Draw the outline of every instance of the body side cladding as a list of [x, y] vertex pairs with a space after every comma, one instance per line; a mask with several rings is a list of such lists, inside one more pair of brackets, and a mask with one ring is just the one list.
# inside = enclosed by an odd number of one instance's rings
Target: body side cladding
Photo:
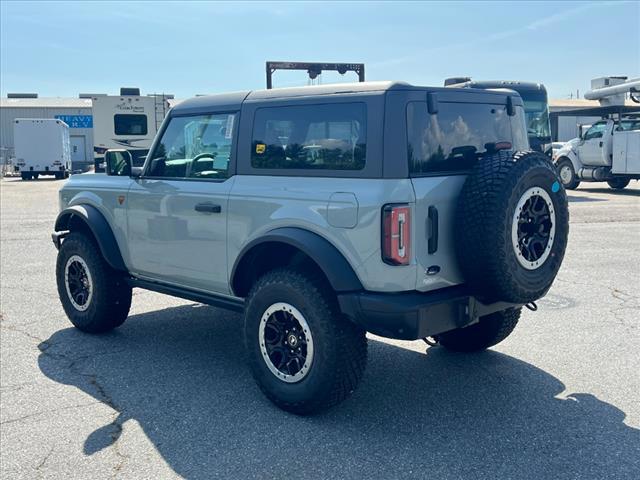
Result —
[[251, 252], [261, 245], [279, 243], [293, 247], [306, 255], [315, 262], [326, 277], [335, 292], [363, 291], [363, 286], [353, 269], [343, 255], [327, 240], [319, 235], [308, 230], [292, 227], [283, 227], [272, 230], [265, 235], [252, 241], [243, 248], [235, 262], [230, 277], [230, 284], [235, 295], [242, 296], [238, 293], [243, 291], [243, 282], [249, 273], [250, 266]]
[[89, 205], [83, 204], [69, 207], [60, 212], [56, 220], [52, 239], [58, 249], [62, 239], [73, 227], [74, 222], [80, 221], [91, 231], [98, 245], [103, 256], [107, 262], [113, 269], [121, 271], [127, 271], [126, 267], [114, 235], [108, 222], [96, 207]]

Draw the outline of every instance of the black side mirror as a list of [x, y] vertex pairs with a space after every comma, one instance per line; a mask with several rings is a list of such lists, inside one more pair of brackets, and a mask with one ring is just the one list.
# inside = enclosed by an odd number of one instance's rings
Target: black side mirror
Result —
[[429, 115], [433, 115], [438, 113], [438, 103], [436, 94], [432, 92], [428, 92], [430, 93], [427, 93], [427, 108]]
[[105, 170], [108, 176], [131, 176], [132, 173], [133, 163], [132, 157], [130, 152], [124, 149], [111, 149], [106, 151], [105, 156]]
[[515, 110], [513, 102], [513, 98], [511, 96], [507, 96], [507, 101], [506, 108], [508, 116], [514, 116], [515, 114]]

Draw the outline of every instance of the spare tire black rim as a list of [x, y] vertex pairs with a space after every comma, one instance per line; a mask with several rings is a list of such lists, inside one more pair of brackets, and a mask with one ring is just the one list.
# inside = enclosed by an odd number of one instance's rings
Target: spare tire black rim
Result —
[[526, 270], [535, 270], [544, 264], [551, 252], [554, 240], [556, 219], [552, 200], [546, 190], [540, 187], [533, 187], [524, 192], [516, 206], [512, 224], [512, 241], [517, 260]]
[[68, 297], [74, 307], [79, 311], [85, 311], [89, 307], [93, 294], [93, 280], [89, 269], [83, 258], [77, 255], [72, 255], [67, 261], [65, 267], [65, 286]]
[[302, 313], [293, 306], [283, 301], [270, 306], [262, 315], [259, 328], [259, 337], [261, 353], [268, 368], [276, 377], [285, 382], [292, 383], [301, 381], [308, 373], [312, 363], [314, 354], [313, 341], [310, 329]]

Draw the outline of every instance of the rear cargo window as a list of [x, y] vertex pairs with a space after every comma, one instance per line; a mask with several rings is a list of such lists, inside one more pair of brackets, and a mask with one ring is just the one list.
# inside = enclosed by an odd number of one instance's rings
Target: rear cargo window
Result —
[[148, 130], [147, 125], [147, 115], [116, 114], [114, 117], [114, 129], [116, 135], [147, 135]]
[[365, 167], [366, 145], [366, 105], [362, 103], [338, 103], [332, 104], [260, 108], [256, 112], [254, 122], [251, 161], [253, 168], [272, 169], [360, 170]]
[[407, 107], [407, 123], [409, 170], [412, 175], [439, 173], [456, 173], [470, 170], [481, 155], [494, 147], [496, 143], [505, 142], [512, 143], [511, 123], [505, 105], [452, 103], [439, 102], [438, 113], [433, 115], [428, 114], [426, 102], [410, 102]]

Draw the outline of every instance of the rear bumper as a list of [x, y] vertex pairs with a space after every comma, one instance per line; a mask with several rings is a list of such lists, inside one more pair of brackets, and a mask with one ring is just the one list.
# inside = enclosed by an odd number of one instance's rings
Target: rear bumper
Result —
[[384, 293], [364, 291], [339, 294], [338, 299], [341, 311], [357, 324], [373, 334], [396, 339], [413, 340], [435, 335], [476, 323], [479, 317], [498, 311], [522, 305], [503, 302], [485, 304], [470, 294], [465, 286], [457, 286], [424, 293], [418, 292]]

